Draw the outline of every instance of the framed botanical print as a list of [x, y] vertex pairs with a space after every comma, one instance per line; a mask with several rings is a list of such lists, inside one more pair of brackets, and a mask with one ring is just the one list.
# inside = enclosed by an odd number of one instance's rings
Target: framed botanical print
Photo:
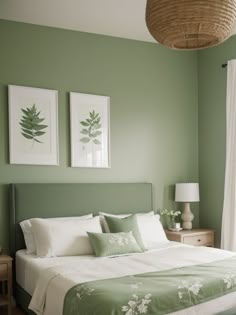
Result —
[[109, 118], [110, 110], [110, 97], [72, 92], [70, 94], [70, 110], [71, 132], [71, 167], [78, 167], [106, 168], [110, 167], [110, 116]]
[[9, 96], [9, 137], [10, 159], [10, 164], [51, 165], [59, 165], [58, 146], [58, 98], [57, 91], [45, 89], [20, 86], [10, 85], [8, 86]]

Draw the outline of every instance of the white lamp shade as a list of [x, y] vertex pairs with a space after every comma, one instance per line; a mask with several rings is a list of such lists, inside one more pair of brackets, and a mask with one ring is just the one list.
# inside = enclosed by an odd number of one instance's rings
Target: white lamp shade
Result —
[[197, 183], [178, 183], [176, 184], [175, 193], [175, 201], [180, 202], [196, 202], [200, 201], [199, 196], [199, 184]]

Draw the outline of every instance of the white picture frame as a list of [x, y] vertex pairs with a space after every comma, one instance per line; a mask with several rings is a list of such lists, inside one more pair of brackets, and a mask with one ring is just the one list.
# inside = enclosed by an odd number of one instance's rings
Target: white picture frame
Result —
[[44, 89], [31, 87], [12, 85], [8, 85], [9, 103], [9, 146], [10, 164], [43, 165], [59, 165], [59, 154], [58, 131], [58, 92], [55, 90]]
[[70, 124], [71, 146], [71, 167], [96, 168], [110, 168], [110, 96], [104, 96], [80, 93], [74, 92], [70, 92]]

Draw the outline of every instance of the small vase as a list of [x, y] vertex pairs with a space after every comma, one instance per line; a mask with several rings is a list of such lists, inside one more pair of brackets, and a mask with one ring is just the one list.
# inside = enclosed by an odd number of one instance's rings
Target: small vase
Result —
[[169, 217], [168, 224], [168, 229], [175, 229], [176, 225], [175, 218], [173, 217]]

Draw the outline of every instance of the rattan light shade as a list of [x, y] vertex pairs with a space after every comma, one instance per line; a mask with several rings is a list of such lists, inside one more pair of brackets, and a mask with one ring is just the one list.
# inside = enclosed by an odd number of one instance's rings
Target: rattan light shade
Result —
[[230, 36], [236, 19], [236, 0], [151, 0], [147, 0], [146, 13], [146, 24], [152, 36], [160, 43], [170, 48], [183, 50], [198, 49], [214, 46], [223, 42]]

